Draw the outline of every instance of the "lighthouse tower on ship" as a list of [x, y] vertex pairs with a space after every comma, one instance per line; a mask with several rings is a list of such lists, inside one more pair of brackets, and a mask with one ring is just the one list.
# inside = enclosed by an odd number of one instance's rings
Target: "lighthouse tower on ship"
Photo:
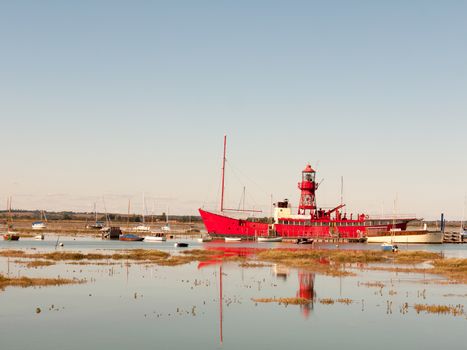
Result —
[[309, 163], [302, 172], [302, 180], [298, 183], [298, 187], [301, 192], [300, 200], [298, 210], [298, 215], [306, 215], [307, 210], [312, 217], [316, 209], [316, 199], [315, 192], [318, 186], [315, 180], [316, 176], [316, 172], [311, 167]]

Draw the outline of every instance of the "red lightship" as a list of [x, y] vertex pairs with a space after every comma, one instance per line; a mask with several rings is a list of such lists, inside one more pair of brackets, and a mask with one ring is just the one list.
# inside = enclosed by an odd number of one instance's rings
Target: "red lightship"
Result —
[[300, 192], [300, 200], [297, 213], [293, 215], [291, 206], [287, 199], [276, 203], [274, 211], [274, 220], [272, 224], [250, 220], [237, 219], [226, 214], [230, 209], [224, 209], [224, 187], [226, 144], [226, 137], [224, 137], [224, 151], [222, 173], [222, 185], [220, 213], [211, 212], [201, 209], [199, 211], [207, 231], [213, 237], [240, 237], [246, 239], [253, 239], [257, 237], [280, 237], [293, 239], [304, 238], [333, 239], [364, 240], [366, 236], [379, 232], [396, 229], [405, 231], [409, 222], [416, 218], [372, 218], [363, 213], [347, 216], [342, 210], [346, 204], [341, 204], [331, 209], [323, 209], [316, 206], [316, 192], [319, 186], [316, 180], [316, 171], [308, 164], [302, 172], [298, 188]]

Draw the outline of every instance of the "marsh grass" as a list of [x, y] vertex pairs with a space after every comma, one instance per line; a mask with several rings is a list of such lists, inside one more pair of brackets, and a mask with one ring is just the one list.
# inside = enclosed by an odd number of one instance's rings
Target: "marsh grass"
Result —
[[384, 288], [385, 286], [386, 285], [382, 282], [377, 281], [373, 282], [360, 282], [359, 281], [358, 286], [365, 286], [370, 288], [373, 287], [380, 288]]
[[323, 299], [319, 299], [320, 304], [331, 305], [335, 303], [334, 299], [330, 298], [321, 298]]
[[432, 262], [433, 267], [432, 271], [436, 274], [442, 275], [450, 280], [463, 283], [467, 283], [467, 259], [451, 258], [444, 259], [439, 259]]
[[[304, 269], [317, 273], [337, 277], [344, 276], [355, 276], [356, 274], [351, 270], [356, 267], [371, 270], [377, 270], [407, 273], [418, 273], [439, 275], [447, 279], [451, 283], [467, 283], [467, 259], [449, 259], [438, 253], [419, 251], [405, 251], [396, 253], [371, 250], [354, 251], [346, 250], [302, 249], [276, 249], [258, 250], [254, 252], [256, 258], [229, 254], [225, 254], [221, 251], [197, 249], [183, 251], [178, 255], [172, 255], [166, 252], [150, 249], [119, 250], [111, 254], [95, 253], [87, 253], [68, 251], [38, 252], [28, 252], [20, 250], [0, 250], [0, 256], [23, 259], [36, 259], [49, 262], [33, 262], [27, 267], [48, 266], [54, 261], [93, 262], [102, 261], [120, 261], [125, 260], [167, 266], [173, 266], [185, 264], [197, 261], [204, 261], [214, 259], [221, 261], [237, 261], [244, 267], [258, 267], [263, 263], [278, 263], [285, 266]], [[430, 263], [430, 267], [422, 268], [415, 266], [422, 263]], [[390, 263], [394, 266], [371, 266], [372, 263], [386, 264]], [[399, 267], [393, 264], [405, 265]]]
[[311, 303], [311, 300], [310, 300], [303, 298], [296, 297], [294, 298], [252, 298], [252, 301], [259, 303], [275, 303], [287, 305], [306, 305]]
[[32, 268], [43, 267], [54, 265], [57, 264], [53, 261], [45, 260], [34, 260], [28, 261], [18, 260], [14, 262], [20, 264], [21, 264], [28, 268]]
[[258, 262], [242, 262], [244, 263], [240, 263], [239, 266], [245, 268], [257, 268], [268, 267], [272, 266], [271, 264], [267, 264]]
[[337, 299], [337, 302], [343, 304], [349, 305], [353, 303], [353, 300], [348, 298], [341, 298]]
[[[95, 262], [105, 260], [109, 261], [114, 260], [120, 261], [125, 260], [146, 263], [153, 263], [164, 266], [173, 266], [185, 264], [197, 261], [202, 261], [211, 259], [214, 255], [219, 255], [220, 252], [204, 250], [190, 250], [184, 251], [179, 255], [172, 255], [166, 252], [150, 249], [134, 249], [130, 250], [117, 251], [111, 254], [95, 253], [67, 252], [59, 251], [43, 253], [29, 253], [19, 250], [10, 250], [0, 251], [0, 256], [7, 257], [11, 257], [29, 259], [38, 259], [50, 261], [63, 261], [82, 262], [83, 264], [87, 262]], [[223, 259], [227, 260], [235, 258], [227, 256]]]
[[448, 305], [435, 305], [419, 304], [415, 304], [414, 307], [417, 313], [423, 312], [435, 314], [449, 314], [455, 316], [464, 316], [465, 314], [463, 305], [454, 305], [456, 306]]
[[17, 287], [22, 287], [24, 288], [37, 286], [41, 287], [44, 286], [57, 286], [69, 284], [73, 284], [84, 283], [84, 280], [71, 279], [55, 278], [39, 278], [17, 277], [8, 277], [0, 274], [0, 290], [4, 290], [5, 288], [10, 286]]
[[[356, 251], [340, 250], [328, 250], [320, 249], [300, 250], [270, 249], [272, 250], [261, 251], [257, 253], [257, 259], [264, 261], [278, 263], [291, 267], [304, 268], [314, 272], [334, 276], [343, 276], [356, 275], [353, 273], [345, 270], [346, 265], [354, 266], [363, 264], [362, 268], [370, 270], [376, 270], [397, 272], [404, 273], [414, 273], [439, 275], [447, 279], [452, 283], [467, 283], [467, 259], [458, 259], [446, 258], [440, 253], [420, 251], [405, 251], [395, 253], [371, 250]], [[367, 266], [372, 263], [387, 263], [405, 265], [414, 265], [413, 267], [401, 266], [403, 267]], [[432, 267], [422, 268], [415, 266], [422, 263], [430, 263]]]

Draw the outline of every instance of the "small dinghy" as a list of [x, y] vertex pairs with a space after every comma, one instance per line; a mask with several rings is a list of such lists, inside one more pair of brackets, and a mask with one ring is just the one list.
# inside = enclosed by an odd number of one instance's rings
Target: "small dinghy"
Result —
[[282, 237], [258, 237], [257, 240], [259, 242], [282, 242]]
[[298, 238], [295, 243], [298, 244], [313, 244], [314, 240], [310, 238]]
[[388, 251], [397, 252], [398, 250], [398, 246], [394, 244], [388, 243], [383, 243], [381, 246], [382, 250], [384, 251]]
[[242, 240], [241, 237], [225, 237], [225, 242], [238, 242]]
[[174, 248], [175, 247], [185, 248], [189, 246], [189, 244], [184, 242], [177, 242], [174, 244]]

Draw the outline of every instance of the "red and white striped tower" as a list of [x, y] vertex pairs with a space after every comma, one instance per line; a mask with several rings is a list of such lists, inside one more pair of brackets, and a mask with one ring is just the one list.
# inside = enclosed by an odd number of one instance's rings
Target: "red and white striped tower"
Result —
[[298, 187], [301, 192], [300, 201], [298, 209], [298, 214], [305, 215], [308, 210], [310, 215], [313, 215], [316, 209], [316, 200], [315, 193], [317, 186], [315, 181], [316, 173], [309, 164], [308, 164], [302, 172], [302, 180], [298, 183]]

